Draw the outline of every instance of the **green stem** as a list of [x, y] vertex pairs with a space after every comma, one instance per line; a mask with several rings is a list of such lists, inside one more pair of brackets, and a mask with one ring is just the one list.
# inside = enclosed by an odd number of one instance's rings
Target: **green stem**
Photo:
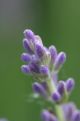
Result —
[[[56, 114], [59, 120], [60, 121], [65, 121], [65, 118], [64, 117], [62, 108], [60, 104], [56, 104], [56, 102], [54, 106], [55, 108]], [[56, 92], [56, 87], [54, 83], [50, 78], [48, 81], [47, 79], [47, 83], [49, 90], [50, 94], [52, 95], [55, 90]]]

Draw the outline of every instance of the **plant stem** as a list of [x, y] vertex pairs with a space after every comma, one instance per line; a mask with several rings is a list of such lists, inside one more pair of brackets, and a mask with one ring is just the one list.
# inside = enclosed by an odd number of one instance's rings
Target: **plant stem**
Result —
[[[56, 102], [54, 105], [56, 113], [57, 116], [59, 121], [65, 121], [65, 119], [63, 113], [64, 113], [62, 109], [60, 104], [56, 104]], [[55, 92], [53, 91], [56, 91], [56, 87], [53, 81], [51, 80], [53, 79], [49, 79], [48, 81], [47, 79], [47, 83], [49, 91], [51, 95]]]

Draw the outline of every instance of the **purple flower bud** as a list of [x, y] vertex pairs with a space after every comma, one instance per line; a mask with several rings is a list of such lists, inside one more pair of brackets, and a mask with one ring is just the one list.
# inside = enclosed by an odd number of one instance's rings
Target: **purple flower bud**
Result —
[[33, 62], [30, 64], [29, 65], [31, 72], [36, 73], [40, 73], [39, 65], [37, 63]]
[[39, 58], [36, 57], [36, 55], [32, 55], [31, 58], [31, 62], [38, 63], [40, 62]]
[[54, 63], [57, 56], [57, 51], [55, 47], [55, 45], [54, 47], [53, 45], [49, 47], [49, 50], [51, 55], [51, 59], [53, 63]]
[[42, 65], [41, 67], [40, 65], [40, 73], [44, 75], [48, 75], [49, 74], [49, 70], [47, 66]]
[[25, 61], [26, 62], [30, 62], [31, 60], [31, 55], [26, 53], [23, 53], [21, 56], [21, 60]]
[[41, 119], [44, 121], [51, 121], [49, 120], [50, 118], [50, 114], [47, 110], [43, 110], [41, 113]]
[[57, 89], [60, 95], [63, 95], [65, 92], [65, 82], [63, 81], [59, 81], [59, 83]]
[[22, 65], [21, 67], [21, 71], [26, 74], [30, 74], [30, 69], [28, 65]]
[[55, 70], [59, 70], [60, 68], [64, 63], [66, 59], [66, 54], [64, 52], [60, 52], [57, 57], [54, 64], [54, 68]]
[[66, 87], [68, 92], [71, 92], [74, 87], [75, 84], [74, 79], [70, 78], [69, 78], [66, 83]]
[[71, 120], [73, 113], [76, 109], [75, 105], [73, 104], [75, 103], [69, 102], [71, 103], [63, 104], [62, 106], [65, 118], [67, 121], [74, 121], [72, 120]]
[[45, 50], [44, 52], [44, 47], [39, 44], [36, 44], [35, 47], [35, 55], [36, 53], [37, 57], [42, 58], [43, 54], [44, 56]]
[[56, 117], [57, 116], [55, 116], [48, 111], [47, 110], [43, 110], [41, 114], [41, 117], [43, 121], [58, 121]]
[[23, 39], [23, 46], [29, 53], [33, 53], [32, 49], [30, 48], [30, 44], [28, 40], [27, 39]]
[[33, 83], [32, 87], [34, 91], [35, 92], [42, 95], [42, 96], [46, 98], [47, 96], [46, 90], [45, 89], [42, 85], [37, 82], [36, 82], [34, 83]]
[[35, 37], [33, 32], [31, 30], [27, 29], [23, 32], [26, 39], [27, 38], [29, 40], [30, 40], [34, 41]]
[[52, 98], [55, 102], [59, 102], [61, 100], [61, 96], [60, 95], [57, 91], [52, 94]]
[[80, 121], [80, 111], [74, 111], [72, 118], [72, 121]]

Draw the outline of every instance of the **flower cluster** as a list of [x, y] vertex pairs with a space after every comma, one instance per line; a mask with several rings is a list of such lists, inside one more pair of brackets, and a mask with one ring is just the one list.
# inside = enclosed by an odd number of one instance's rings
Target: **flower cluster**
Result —
[[44, 109], [41, 113], [41, 117], [43, 121], [80, 121], [80, 112], [72, 102], [68, 103], [68, 99], [71, 92], [74, 87], [74, 85], [75, 83], [73, 78], [68, 78], [68, 79], [64, 81], [62, 80], [58, 81], [58, 73], [61, 68], [63, 65], [66, 59], [66, 54], [63, 52], [59, 52], [58, 54], [56, 47], [53, 45], [52, 45], [48, 48], [43, 45], [42, 40], [40, 37], [40, 36], [34, 34], [31, 30], [27, 29], [24, 32], [23, 47], [24, 47], [26, 52], [24, 53], [22, 53], [21, 58], [26, 64], [21, 66], [21, 69], [23, 73], [31, 75], [33, 78], [34, 79], [38, 81], [32, 84], [32, 86], [34, 93], [36, 93], [44, 98], [44, 100], [51, 102], [54, 106], [55, 107], [55, 111], [54, 113], [52, 109], [50, 110]]

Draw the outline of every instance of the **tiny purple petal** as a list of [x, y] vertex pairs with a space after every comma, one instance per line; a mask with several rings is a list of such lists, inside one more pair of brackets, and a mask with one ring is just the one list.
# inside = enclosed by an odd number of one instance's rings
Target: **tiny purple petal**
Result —
[[21, 67], [21, 71], [26, 74], [30, 74], [30, 69], [28, 65], [22, 65]]
[[49, 74], [49, 70], [47, 66], [42, 65], [40, 68], [40, 73], [44, 75], [48, 75]]
[[61, 69], [60, 68], [64, 63], [66, 59], [66, 54], [64, 52], [60, 52], [56, 58], [54, 65], [54, 69], [57, 70]]
[[44, 56], [45, 50], [44, 52], [44, 47], [39, 44], [36, 44], [35, 47], [35, 55], [36, 53], [37, 57], [42, 58], [43, 54]]
[[32, 53], [33, 52], [31, 48], [30, 47], [29, 41], [27, 39], [23, 39], [23, 47], [28, 51], [26, 52]]
[[70, 78], [69, 78], [66, 83], [66, 87], [68, 92], [71, 92], [74, 87], [75, 84], [74, 79]]
[[38, 63], [40, 62], [39, 58], [36, 57], [36, 55], [32, 55], [31, 58], [31, 62]]
[[32, 87], [34, 91], [35, 92], [40, 94], [45, 97], [47, 97], [47, 94], [45, 89], [40, 83], [36, 82], [34, 83], [33, 83]]
[[59, 81], [57, 89], [61, 96], [62, 95], [65, 93], [65, 82], [63, 81]]
[[47, 110], [43, 110], [41, 113], [41, 119], [44, 121], [50, 121], [50, 114]]
[[41, 119], [44, 121], [58, 121], [56, 117], [57, 116], [55, 116], [48, 111], [47, 110], [43, 110], [41, 114]]
[[51, 55], [51, 59], [53, 63], [54, 63], [57, 56], [57, 51], [55, 47], [55, 45], [54, 47], [53, 45], [49, 47], [49, 50]]
[[22, 53], [21, 57], [21, 61], [22, 60], [26, 62], [30, 62], [31, 60], [31, 55], [26, 53]]
[[37, 63], [33, 62], [30, 64], [29, 65], [31, 72], [36, 73], [40, 73], [39, 65]]
[[35, 35], [34, 34], [30, 29], [27, 29], [23, 32], [26, 39], [27, 38], [29, 40], [34, 40], [35, 39]]
[[59, 102], [61, 100], [61, 96], [60, 95], [57, 91], [52, 94], [52, 98], [55, 102]]
[[72, 121], [74, 120], [71, 120], [73, 113], [76, 109], [75, 104], [71, 102], [70, 103], [64, 104], [62, 106], [64, 114], [66, 120]]

